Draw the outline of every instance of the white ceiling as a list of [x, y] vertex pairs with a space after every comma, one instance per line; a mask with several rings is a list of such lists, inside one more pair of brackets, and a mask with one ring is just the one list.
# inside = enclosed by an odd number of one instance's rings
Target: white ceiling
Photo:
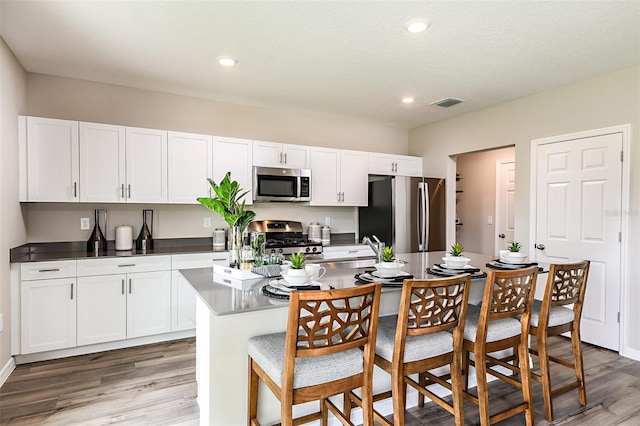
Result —
[[[300, 110], [366, 120], [407, 129], [617, 70], [640, 64], [640, 0], [630, 1], [222, 1], [28, 1], [0, 0], [0, 34], [27, 71], [251, 105]], [[427, 32], [415, 36], [404, 31], [405, 22], [414, 18], [428, 18], [433, 24]], [[462, 98], [465, 102], [447, 109], [428, 104], [446, 97]], [[232, 69], [223, 69], [215, 59], [224, 54], [236, 57], [239, 63]], [[415, 104], [403, 105], [400, 98], [407, 95], [416, 96]]]

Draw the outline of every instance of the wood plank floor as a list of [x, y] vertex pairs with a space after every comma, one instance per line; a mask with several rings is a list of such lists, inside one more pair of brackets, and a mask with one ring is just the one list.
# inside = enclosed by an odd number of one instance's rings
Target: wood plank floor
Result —
[[[18, 366], [0, 390], [0, 425], [97, 425], [110, 424], [133, 425], [197, 425], [199, 420], [196, 399], [195, 366], [195, 340], [191, 338], [177, 341]], [[588, 406], [579, 406], [576, 391], [554, 399], [556, 420], [553, 424], [564, 425], [590, 425], [599, 426], [640, 424], [640, 363], [623, 358], [613, 352], [583, 344], [586, 369]], [[406, 426], [431, 425], [453, 425], [452, 417], [435, 405], [429, 404], [423, 409], [413, 408], [407, 411]], [[492, 381], [489, 388], [492, 412], [516, 400], [519, 394], [508, 385]], [[549, 425], [545, 419], [539, 384], [534, 381], [535, 415], [537, 425]], [[554, 355], [567, 356], [569, 345], [565, 338], [554, 338], [551, 351]], [[465, 406], [466, 425], [477, 425], [477, 407], [467, 402]], [[558, 382], [571, 375], [563, 368], [553, 368], [552, 377]], [[501, 425], [524, 425], [524, 416], [519, 416], [503, 421]]]

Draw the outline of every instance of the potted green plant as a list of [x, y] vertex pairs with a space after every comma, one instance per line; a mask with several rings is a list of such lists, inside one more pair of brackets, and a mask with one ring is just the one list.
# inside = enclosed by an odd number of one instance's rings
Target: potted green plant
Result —
[[501, 250], [500, 255], [501, 253], [501, 260], [505, 261], [509, 263], [523, 263], [527, 256], [520, 252], [521, 246], [520, 242], [514, 241], [510, 241], [507, 250]]
[[446, 267], [453, 269], [464, 269], [468, 263], [469, 263], [470, 259], [463, 256], [464, 248], [459, 242], [455, 242], [450, 248], [448, 255], [442, 258], [445, 263]]
[[291, 263], [290, 268], [284, 274], [283, 272], [283, 277], [287, 283], [294, 285], [299, 285], [304, 284], [308, 282], [311, 275], [306, 271], [304, 263], [305, 263], [305, 257], [303, 253], [292, 253], [289, 259]]
[[255, 216], [255, 212], [245, 209], [245, 201], [241, 199], [250, 191], [242, 189], [237, 181], [232, 181], [230, 172], [227, 172], [218, 185], [211, 178], [207, 179], [215, 195], [214, 197], [201, 197], [197, 198], [198, 202], [210, 210], [221, 216], [230, 227], [229, 243], [230, 259], [230, 267], [239, 268], [240, 260], [239, 252], [242, 245], [242, 236], [245, 229]]
[[391, 277], [398, 276], [405, 263], [395, 260], [395, 252], [392, 246], [388, 246], [383, 248], [381, 252], [380, 251], [381, 262], [376, 264], [377, 274], [383, 277]]

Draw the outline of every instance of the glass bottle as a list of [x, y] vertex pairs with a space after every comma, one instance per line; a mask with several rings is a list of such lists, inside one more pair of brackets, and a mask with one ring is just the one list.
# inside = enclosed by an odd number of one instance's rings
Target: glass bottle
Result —
[[254, 252], [251, 246], [250, 239], [248, 235], [244, 237], [243, 245], [241, 251], [241, 269], [252, 269], [254, 266]]

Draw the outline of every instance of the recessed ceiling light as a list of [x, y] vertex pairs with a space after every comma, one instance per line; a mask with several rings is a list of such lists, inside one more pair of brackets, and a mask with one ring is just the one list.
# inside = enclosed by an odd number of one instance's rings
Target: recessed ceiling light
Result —
[[413, 33], [419, 33], [423, 32], [431, 26], [431, 22], [425, 19], [416, 19], [408, 21], [405, 25], [405, 28], [408, 32]]
[[416, 100], [415, 99], [414, 97], [403, 97], [402, 100], [403, 103], [408, 104], [412, 103]]
[[220, 65], [224, 66], [229, 67], [236, 65], [238, 61], [236, 59], [226, 56], [222, 56], [217, 58]]

